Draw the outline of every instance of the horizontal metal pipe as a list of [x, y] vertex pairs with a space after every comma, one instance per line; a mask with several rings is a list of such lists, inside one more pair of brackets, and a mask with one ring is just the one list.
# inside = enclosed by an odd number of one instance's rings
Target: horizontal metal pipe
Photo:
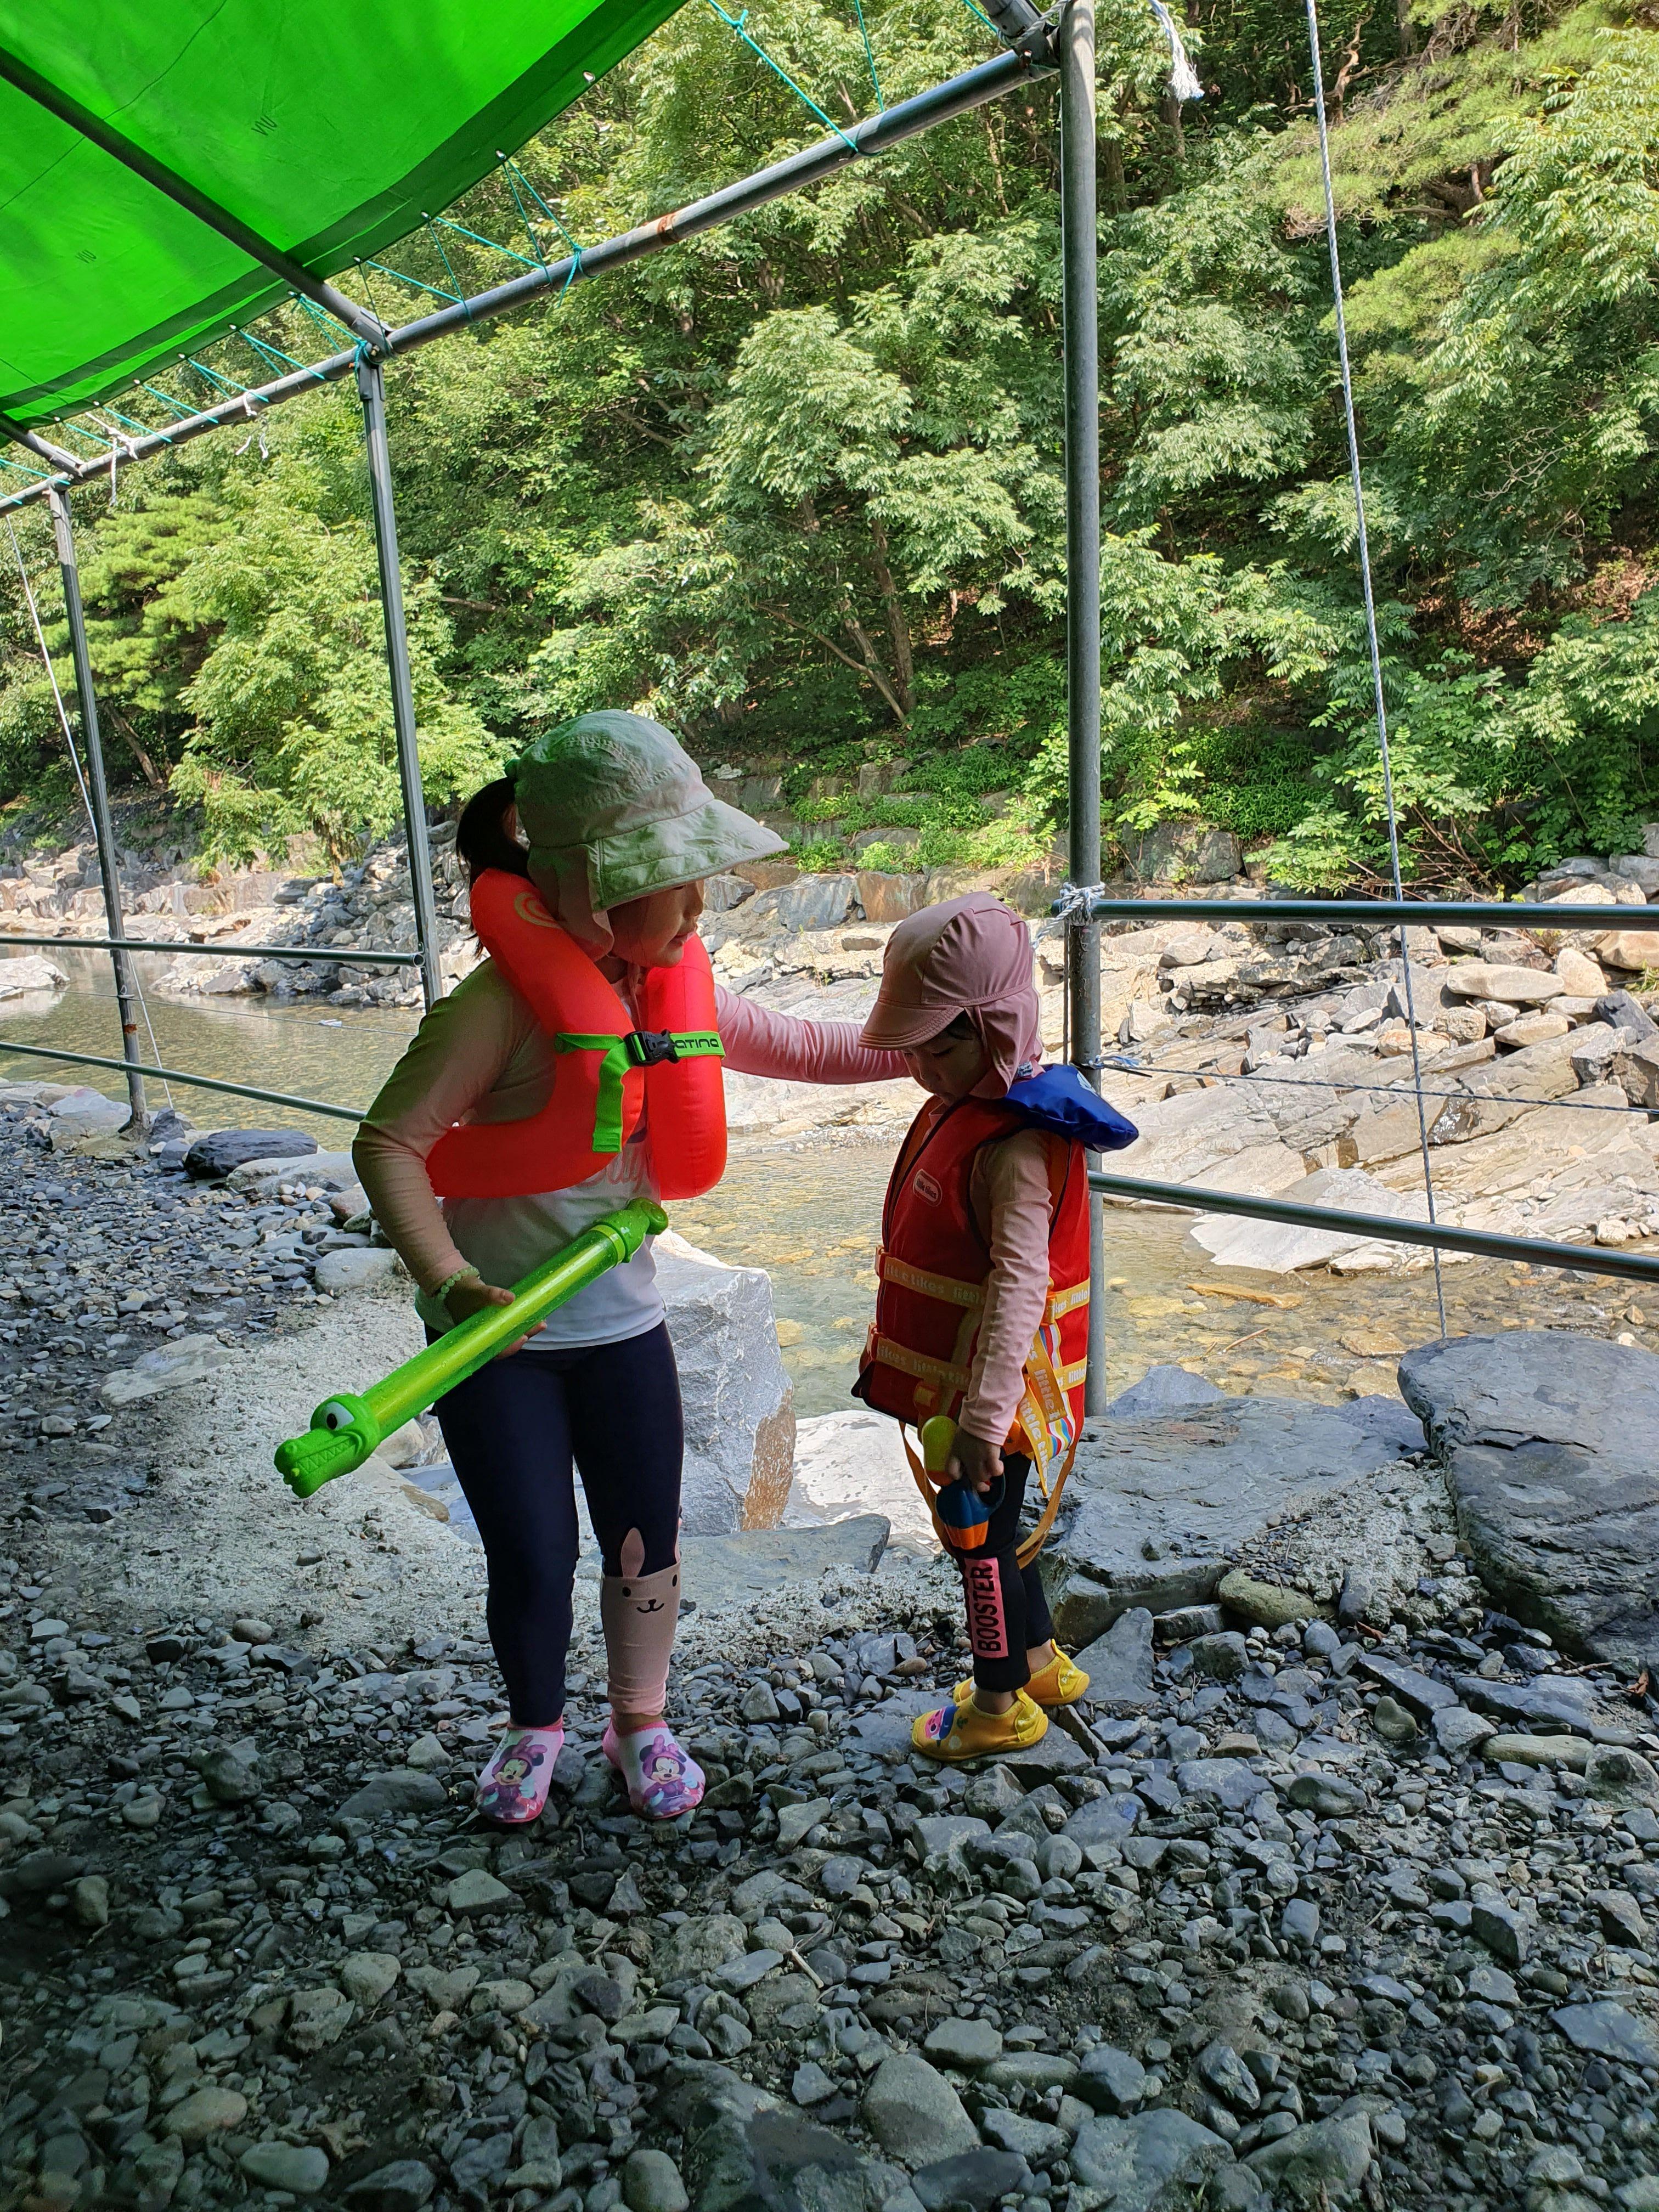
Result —
[[[939, 123], [971, 111], [1048, 72], [1019, 54], [1006, 52], [946, 82], [802, 150], [678, 210], [386, 333], [379, 354], [403, 353], [665, 248], [828, 177], [860, 157], [878, 155]], [[124, 442], [122, 459], [142, 459], [189, 441], [352, 372], [359, 349], [351, 348], [150, 434]], [[63, 471], [51, 481], [64, 487], [102, 478], [109, 473], [111, 457], [106, 454]], [[0, 512], [21, 507], [46, 493], [44, 482], [0, 499]]]
[[[1098, 919], [1242, 921], [1255, 922], [1358, 922], [1380, 928], [1396, 925], [1511, 927], [1605, 931], [1626, 927], [1659, 927], [1659, 913], [1635, 906], [1507, 902], [1285, 899], [1102, 899], [1091, 902], [1090, 914]], [[1064, 897], [1054, 902], [1051, 913], [1066, 911]]]
[[[142, 1073], [172, 1083], [222, 1092], [355, 1123], [362, 1121], [365, 1109], [349, 1109], [332, 1103], [145, 1064]], [[3, 1040], [0, 1042], [0, 1058], [9, 1052], [126, 1073], [126, 1063], [120, 1060]]]
[[1089, 1184], [1103, 1194], [1196, 1212], [1212, 1212], [1488, 1257], [1613, 1275], [1659, 1285], [1659, 1256], [1642, 1256], [1613, 1248], [1584, 1247], [1382, 1215], [1328, 1208], [1289, 1200], [1116, 1175], [1103, 1170], [1090, 1173]]
[[[253, 957], [328, 965], [369, 965], [416, 967], [420, 964], [420, 954], [346, 951], [343, 948], [304, 950], [291, 946], [276, 946], [179, 944], [123, 938], [121, 942], [125, 950], [197, 957]], [[0, 927], [0, 950], [9, 944], [57, 949], [110, 950], [112, 940], [106, 939], [15, 935]]]

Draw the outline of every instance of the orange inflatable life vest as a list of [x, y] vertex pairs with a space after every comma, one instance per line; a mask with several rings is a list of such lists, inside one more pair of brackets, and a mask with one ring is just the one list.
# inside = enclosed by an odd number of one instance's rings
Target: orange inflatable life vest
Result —
[[[918, 1425], [937, 1414], [957, 1418], [969, 1382], [992, 1266], [991, 1253], [974, 1217], [969, 1190], [975, 1162], [981, 1148], [1032, 1125], [1030, 1116], [1003, 1103], [969, 1099], [928, 1103], [913, 1123], [896, 1162], [884, 1205], [876, 1312], [854, 1391], [872, 1407]], [[1085, 1160], [1080, 1146], [1051, 1132], [1047, 1134], [1050, 1188], [1049, 1287], [1042, 1316], [1025, 1361], [1023, 1392], [1007, 1446], [1029, 1453], [1047, 1494], [1051, 1467], [1068, 1468], [1081, 1427], [1087, 1341], [1090, 1238]]]
[[427, 1171], [434, 1192], [441, 1197], [499, 1197], [546, 1193], [583, 1182], [620, 1154], [647, 1111], [656, 1181], [663, 1199], [681, 1200], [711, 1188], [725, 1170], [726, 1133], [714, 980], [707, 951], [696, 936], [688, 939], [679, 964], [645, 970], [637, 1030], [616, 992], [592, 958], [556, 924], [528, 881], [503, 871], [486, 870], [471, 889], [473, 927], [494, 963], [553, 1041], [556, 1057], [553, 1093], [539, 1112], [515, 1121], [459, 1123], [444, 1133], [428, 1157]]

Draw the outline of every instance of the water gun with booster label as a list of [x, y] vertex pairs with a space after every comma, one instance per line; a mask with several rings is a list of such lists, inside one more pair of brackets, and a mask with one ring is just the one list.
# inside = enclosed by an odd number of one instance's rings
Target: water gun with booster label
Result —
[[1000, 1481], [990, 1504], [963, 1479], [944, 1480], [955, 1444], [957, 1425], [948, 1416], [934, 1415], [922, 1425], [920, 1433], [923, 1465], [929, 1477], [943, 1483], [933, 1504], [936, 1522], [946, 1544], [958, 1553], [974, 1553], [984, 1547], [991, 1511], [1001, 1500], [1002, 1486]]
[[552, 1310], [615, 1266], [632, 1259], [645, 1238], [667, 1228], [667, 1216], [653, 1201], [639, 1198], [585, 1230], [560, 1252], [514, 1285], [512, 1304], [482, 1309], [359, 1395], [342, 1392], [317, 1407], [307, 1432], [282, 1443], [274, 1455], [276, 1467], [297, 1497], [308, 1498], [327, 1482], [359, 1467], [386, 1437], [537, 1326]]

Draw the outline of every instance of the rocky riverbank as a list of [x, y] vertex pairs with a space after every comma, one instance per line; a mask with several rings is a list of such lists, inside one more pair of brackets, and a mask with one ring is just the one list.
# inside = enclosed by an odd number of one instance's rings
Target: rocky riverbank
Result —
[[[1624, 1244], [1659, 1236], [1659, 853], [1568, 861], [1528, 893], [1596, 916], [1589, 930], [1413, 930], [1407, 978], [1394, 931], [1230, 921], [1228, 903], [1261, 889], [1243, 878], [1207, 884], [1214, 921], [1159, 923], [1152, 887], [1146, 923], [1111, 925], [1103, 937], [1101, 980], [1105, 1029], [1119, 1047], [1107, 1086], [1143, 1133], [1113, 1164], [1130, 1175], [1417, 1218], [1425, 1215], [1413, 1043], [1414, 1036], [1439, 1218], [1461, 1224], [1563, 1241]], [[1054, 886], [1034, 878], [964, 878], [957, 872], [799, 875], [788, 863], [766, 863], [712, 880], [703, 932], [721, 981], [771, 1006], [816, 1018], [861, 1018], [872, 1000], [887, 937], [901, 915], [973, 882], [990, 882], [1032, 911], [1047, 1049], [1063, 1050], [1066, 933], [1047, 912]], [[180, 884], [131, 893], [163, 904], [143, 927], [224, 947], [226, 958], [179, 960], [159, 988], [206, 996], [318, 997], [340, 1006], [416, 1003], [410, 971], [353, 967], [351, 951], [410, 949], [414, 925], [401, 849], [388, 845], [337, 880], [247, 875], [211, 887], [224, 911], [179, 914], [167, 904]], [[848, 1124], [895, 1131], [910, 1116], [915, 1094], [906, 1084], [835, 1090], [728, 1076], [728, 1115], [736, 1132], [777, 1136]], [[1413, 1248], [1214, 1217], [1197, 1223], [1197, 1241], [1218, 1266], [1284, 1273], [1326, 1265], [1350, 1273], [1423, 1269], [1428, 1256]], [[452, 836], [433, 831], [444, 974], [455, 980], [478, 958]], [[74, 936], [101, 927], [87, 888], [68, 892], [0, 879], [15, 915]], [[234, 957], [235, 939], [304, 946], [313, 957], [295, 965]], [[33, 990], [54, 987], [37, 958], [24, 977]], [[74, 853], [58, 866], [85, 874]]]
[[[1651, 1353], [1575, 1337], [1468, 1340], [1402, 1363], [1432, 1445], [1395, 1398], [1334, 1409], [1219, 1392], [1158, 1368], [1091, 1428], [1049, 1565], [1094, 1694], [1025, 1758], [978, 1775], [939, 1774], [908, 1756], [908, 1719], [957, 1678], [964, 1659], [949, 1572], [884, 1549], [880, 1520], [688, 1540], [688, 1613], [671, 1695], [713, 1784], [704, 1809], [669, 1832], [635, 1821], [597, 1753], [600, 1665], [591, 1588], [579, 1601], [571, 1740], [549, 1813], [531, 1835], [500, 1838], [470, 1814], [467, 1782], [499, 1721], [473, 1553], [421, 1504], [417, 1473], [372, 1467], [302, 1509], [276, 1483], [264, 1455], [340, 1354], [398, 1357], [407, 1312], [371, 1288], [329, 1292], [260, 1245], [266, 1228], [323, 1226], [326, 1196], [251, 1194], [46, 1144], [29, 1105], [0, 1125], [11, 1273], [0, 1335], [9, 1420], [0, 1437], [0, 2006], [3, 2199], [33, 2211], [333, 2201], [370, 2212], [510, 2205], [514, 2212], [1148, 2212], [1331, 2204], [1563, 2212], [1659, 2207], [1659, 1775], [1636, 1596], [1544, 1624], [1551, 1586], [1583, 1589], [1613, 1531], [1540, 1522], [1568, 1472], [1617, 1519], [1636, 1594], [1659, 1546], [1655, 1426], [1607, 1416], [1659, 1388]], [[195, 1340], [201, 1378], [144, 1396], [107, 1387]], [[241, 1553], [210, 1534], [211, 1501], [233, 1490], [262, 1548]]]

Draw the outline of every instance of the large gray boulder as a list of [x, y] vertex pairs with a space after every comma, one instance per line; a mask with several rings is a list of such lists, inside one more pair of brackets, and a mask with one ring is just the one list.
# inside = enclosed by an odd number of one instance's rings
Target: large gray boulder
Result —
[[1545, 1629], [1568, 1650], [1636, 1670], [1659, 1656], [1659, 1358], [1648, 1351], [1560, 1331], [1521, 1331], [1437, 1342], [1405, 1355], [1399, 1383], [1443, 1463], [1458, 1522], [1481, 1578], [1499, 1605], [1522, 1622]]
[[1153, 1615], [1211, 1600], [1223, 1575], [1276, 1517], [1386, 1467], [1421, 1440], [1347, 1417], [1346, 1411], [1296, 1401], [1249, 1396], [1187, 1405], [1162, 1415], [1089, 1422], [1056, 1525], [1042, 1557], [1059, 1637], [1072, 1649], [1091, 1643], [1131, 1608], [1145, 1607]]
[[687, 1432], [682, 1523], [688, 1534], [709, 1535], [779, 1526], [793, 1481], [795, 1432], [793, 1388], [779, 1350], [769, 1278], [763, 1269], [729, 1267], [670, 1232], [656, 1240], [654, 1254], [679, 1373]]

